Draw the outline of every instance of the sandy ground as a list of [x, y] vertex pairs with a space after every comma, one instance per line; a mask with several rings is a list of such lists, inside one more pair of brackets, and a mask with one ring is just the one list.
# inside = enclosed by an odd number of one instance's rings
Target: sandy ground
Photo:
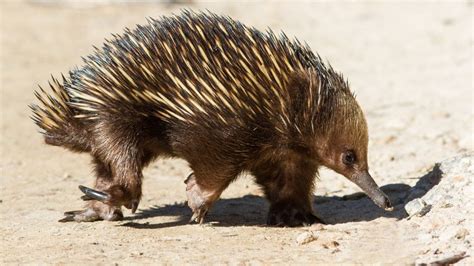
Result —
[[[268, 205], [250, 177], [244, 177], [230, 186], [211, 212], [205, 225], [189, 225], [190, 211], [185, 205], [184, 179], [190, 171], [185, 162], [178, 160], [158, 161], [145, 170], [144, 195], [138, 214], [133, 216], [126, 212], [127, 218], [123, 222], [57, 223], [64, 211], [82, 208], [78, 184], [91, 185], [93, 181], [88, 155], [73, 154], [62, 149], [45, 145], [29, 117], [28, 104], [34, 101], [33, 91], [37, 84], [46, 85], [50, 74], [57, 75], [81, 64], [80, 56], [87, 55], [107, 37], [127, 26], [144, 23], [147, 16], [158, 17], [176, 12], [181, 8], [208, 9], [221, 14], [226, 14], [261, 29], [270, 27], [305, 41], [348, 78], [366, 114], [370, 129], [370, 162], [372, 174], [380, 185], [384, 185], [390, 197], [397, 199], [397, 193], [413, 185], [437, 162], [460, 153], [473, 150], [473, 129], [472, 36], [473, 4], [465, 2], [435, 4], [423, 3], [315, 3], [263, 2], [255, 4], [237, 2], [197, 3], [185, 5], [160, 4], [147, 1], [137, 4], [108, 4], [68, 1], [58, 4], [39, 1], [2, 1], [0, 5], [1, 17], [1, 102], [0, 263], [157, 263], [229, 263], [233, 264], [316, 263], [415, 263], [424, 253], [443, 254], [443, 250], [434, 250], [425, 240], [415, 237], [418, 228], [405, 218], [402, 199], [391, 214], [380, 211], [367, 199], [352, 195], [353, 201], [341, 197], [359, 191], [357, 187], [337, 174], [325, 170], [321, 172], [314, 205], [317, 214], [330, 224], [321, 228], [317, 226], [302, 228], [272, 228], [264, 226]], [[313, 232], [318, 238], [314, 241], [301, 246], [296, 243], [297, 236], [304, 232]], [[472, 256], [460, 261], [465, 264], [474, 263]]]

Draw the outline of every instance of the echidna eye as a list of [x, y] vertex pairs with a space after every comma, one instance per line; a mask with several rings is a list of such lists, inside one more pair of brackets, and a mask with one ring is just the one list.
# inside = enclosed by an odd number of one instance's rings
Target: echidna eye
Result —
[[343, 158], [343, 163], [348, 166], [350, 166], [354, 164], [356, 160], [356, 157], [353, 151], [348, 151], [344, 153]]

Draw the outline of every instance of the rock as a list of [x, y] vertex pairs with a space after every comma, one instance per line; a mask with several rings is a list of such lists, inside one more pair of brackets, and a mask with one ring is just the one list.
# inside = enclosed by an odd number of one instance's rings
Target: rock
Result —
[[465, 253], [464, 251], [457, 254], [455, 254], [442, 258], [442, 259], [430, 262], [429, 265], [437, 266], [440, 265], [451, 265], [456, 263], [466, 257], [466, 251]]
[[437, 207], [444, 206], [462, 206], [461, 202], [469, 202], [469, 199], [473, 199], [473, 193], [472, 181], [474, 178], [474, 153], [467, 153], [444, 161], [436, 165], [431, 172], [421, 178], [419, 182], [412, 188], [406, 200], [410, 201], [406, 204], [405, 208], [410, 215], [414, 212], [420, 211], [423, 206], [432, 205]]
[[431, 208], [431, 205], [428, 205], [424, 200], [420, 198], [417, 198], [409, 202], [405, 205], [405, 210], [409, 216], [410, 217], [412, 217], [416, 215], [419, 216], [423, 216], [427, 213], [428, 213]]
[[299, 234], [296, 239], [297, 244], [299, 245], [303, 245], [311, 242], [317, 240], [317, 236], [313, 233], [315, 232], [305, 232], [300, 234]]
[[441, 162], [435, 166], [431, 172], [421, 178], [409, 193], [405, 207], [405, 211], [409, 214], [409, 218], [415, 216], [424, 216], [414, 221], [407, 221], [417, 228], [418, 234], [413, 236], [417, 239], [422, 240], [430, 250], [437, 250], [433, 253], [429, 252], [420, 254], [416, 261], [417, 264], [435, 263], [439, 265], [453, 263], [473, 256], [471, 243], [474, 243], [474, 238], [470, 232], [474, 229], [471, 223], [474, 212], [472, 205], [474, 201], [474, 152], [469, 152]]

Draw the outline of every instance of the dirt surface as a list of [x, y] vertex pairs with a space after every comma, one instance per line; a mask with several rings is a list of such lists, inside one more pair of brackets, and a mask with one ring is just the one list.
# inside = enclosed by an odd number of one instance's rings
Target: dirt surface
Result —
[[[438, 229], [429, 215], [408, 220], [404, 208], [407, 194], [418, 181], [430, 171], [435, 163], [473, 149], [472, 20], [474, 15], [472, 2], [431, 4], [427, 3], [351, 4], [263, 2], [254, 5], [237, 2], [199, 3], [180, 5], [152, 1], [130, 4], [125, 1], [112, 5], [107, 2], [38, 1], [2, 1], [0, 5], [1, 17], [1, 102], [0, 263], [155, 263], [229, 263], [233, 264], [316, 263], [403, 263], [428, 262], [468, 251], [469, 243], [459, 242], [458, 234], [444, 244], [432, 244], [442, 238], [429, 230], [426, 237], [418, 234], [427, 223]], [[92, 45], [100, 46], [104, 38], [145, 21], [146, 16], [158, 17], [176, 12], [183, 7], [206, 9], [232, 17], [262, 30], [269, 27], [305, 41], [348, 78], [368, 118], [370, 137], [369, 158], [372, 174], [397, 205], [394, 212], [388, 213], [380, 210], [366, 198], [354, 193], [360, 189], [336, 173], [321, 170], [314, 205], [317, 214], [330, 225], [298, 228], [273, 228], [264, 226], [268, 206], [259, 189], [247, 175], [232, 184], [212, 210], [205, 225], [189, 225], [190, 211], [185, 205], [185, 187], [183, 181], [190, 171], [185, 162], [178, 160], [157, 161], [145, 170], [144, 196], [138, 213], [133, 217], [128, 211], [123, 222], [57, 223], [64, 211], [82, 208], [78, 184], [91, 185], [93, 181], [88, 156], [45, 145], [29, 117], [30, 112], [27, 105], [34, 101], [33, 91], [37, 84], [46, 85], [50, 74], [56, 75], [82, 63], [80, 57], [92, 53]], [[472, 214], [453, 207], [441, 224], [454, 223], [462, 225], [473, 221]], [[459, 261], [465, 265], [474, 263], [472, 255]], [[474, 234], [468, 226], [463, 235]], [[472, 209], [472, 202], [466, 202], [466, 208]]]

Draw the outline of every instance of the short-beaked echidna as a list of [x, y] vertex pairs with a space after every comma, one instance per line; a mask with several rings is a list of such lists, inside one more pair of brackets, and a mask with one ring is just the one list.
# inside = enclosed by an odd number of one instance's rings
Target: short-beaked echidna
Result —
[[251, 173], [271, 203], [267, 223], [293, 226], [319, 221], [313, 214], [311, 201], [315, 178], [320, 166], [325, 166], [343, 175], [360, 186], [377, 205], [387, 209], [391, 207], [388, 199], [369, 175], [367, 161], [368, 132], [364, 115], [349, 88], [347, 82], [307, 46], [282, 34], [276, 35], [270, 31], [262, 32], [226, 17], [213, 14], [185, 11], [179, 15], [149, 20], [147, 25], [115, 35], [93, 54], [85, 58], [83, 67], [71, 71], [60, 81], [53, 78], [50, 84], [52, 91], [49, 95], [41, 89], [36, 94], [42, 105], [32, 105], [34, 122], [42, 129], [46, 143], [65, 147], [73, 151], [91, 153], [97, 177], [94, 189], [81, 187], [89, 201], [85, 211], [66, 213], [65, 221], [117, 220], [122, 218], [121, 206], [136, 210], [142, 194], [142, 169], [154, 159], [163, 156], [184, 158], [194, 172], [186, 179], [188, 202], [194, 213], [192, 220], [202, 222], [210, 206], [217, 200], [224, 189], [243, 171]]

